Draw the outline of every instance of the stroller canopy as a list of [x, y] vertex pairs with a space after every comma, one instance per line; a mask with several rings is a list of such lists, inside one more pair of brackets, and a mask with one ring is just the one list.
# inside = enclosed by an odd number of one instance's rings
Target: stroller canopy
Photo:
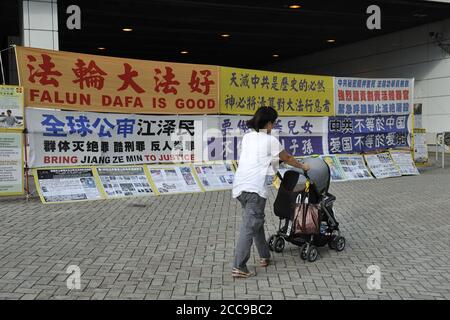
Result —
[[[310, 169], [307, 173], [312, 183], [315, 183], [318, 193], [321, 194], [328, 192], [330, 181], [330, 172], [329, 168], [327, 164], [322, 158], [318, 157], [310, 157], [302, 160], [309, 165]], [[292, 175], [288, 174], [285, 179], [289, 180], [296, 179], [296, 182], [291, 181], [288, 183], [296, 186], [289, 188], [290, 190], [297, 191], [303, 190], [306, 183], [306, 179], [303, 174], [304, 174], [303, 170], [295, 168], [291, 168], [286, 171], [285, 175], [290, 171], [294, 171], [300, 173], [300, 175]]]
[[330, 183], [330, 170], [327, 163], [323, 159], [319, 157], [311, 157], [304, 160], [305, 163], [309, 164], [310, 169], [307, 173], [310, 179], [316, 186], [319, 193], [324, 193], [328, 192], [329, 187]]

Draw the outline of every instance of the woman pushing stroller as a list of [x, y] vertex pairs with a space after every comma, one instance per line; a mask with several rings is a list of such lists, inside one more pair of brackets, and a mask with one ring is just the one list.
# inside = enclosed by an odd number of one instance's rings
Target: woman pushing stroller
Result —
[[270, 261], [270, 250], [265, 238], [264, 223], [265, 216], [264, 212], [267, 196], [266, 176], [271, 167], [277, 165], [280, 160], [293, 167], [308, 171], [310, 166], [298, 161], [284, 149], [278, 140], [271, 133], [278, 115], [276, 110], [270, 107], [260, 107], [247, 124], [251, 131], [243, 136], [241, 154], [239, 160], [239, 165], [235, 175], [232, 193], [233, 198], [237, 198], [243, 207], [243, 215], [239, 238], [237, 242], [232, 272], [232, 277], [245, 278], [255, 275], [247, 269], [247, 262], [250, 258], [251, 246], [254, 239], [260, 258], [260, 266], [267, 267]]

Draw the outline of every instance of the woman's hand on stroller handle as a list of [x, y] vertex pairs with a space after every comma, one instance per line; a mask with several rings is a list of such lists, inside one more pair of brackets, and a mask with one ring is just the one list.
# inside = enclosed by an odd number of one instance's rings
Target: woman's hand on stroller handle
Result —
[[309, 165], [298, 161], [298, 160], [294, 159], [296, 158], [290, 154], [285, 150], [282, 150], [279, 155], [279, 157], [280, 161], [284, 162], [289, 165], [293, 167], [307, 171], [310, 169]]

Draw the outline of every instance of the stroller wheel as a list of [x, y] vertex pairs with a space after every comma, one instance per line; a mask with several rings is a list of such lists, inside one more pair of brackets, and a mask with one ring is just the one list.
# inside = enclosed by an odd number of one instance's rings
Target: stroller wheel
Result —
[[345, 238], [341, 236], [337, 236], [333, 241], [333, 246], [335, 250], [339, 252], [344, 250], [345, 246]]
[[318, 251], [316, 247], [314, 245], [310, 245], [309, 249], [308, 250], [307, 257], [309, 262], [313, 262], [317, 260], [318, 255]]
[[279, 237], [275, 240], [274, 244], [274, 248], [275, 252], [280, 253], [284, 250], [285, 244], [285, 239], [281, 237]]
[[272, 237], [271, 235], [267, 241], [269, 248], [270, 251], [274, 251], [274, 244], [277, 237], [277, 235], [272, 235]]
[[305, 242], [300, 248], [300, 258], [303, 260], [307, 260], [308, 246], [307, 242], [306, 244]]

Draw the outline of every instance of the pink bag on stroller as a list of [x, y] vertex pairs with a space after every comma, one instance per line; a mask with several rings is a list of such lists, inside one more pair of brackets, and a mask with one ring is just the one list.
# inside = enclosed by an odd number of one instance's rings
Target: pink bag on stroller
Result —
[[318, 205], [314, 204], [306, 203], [301, 203], [300, 205], [296, 206], [295, 210], [294, 221], [294, 234], [319, 234], [319, 210]]

